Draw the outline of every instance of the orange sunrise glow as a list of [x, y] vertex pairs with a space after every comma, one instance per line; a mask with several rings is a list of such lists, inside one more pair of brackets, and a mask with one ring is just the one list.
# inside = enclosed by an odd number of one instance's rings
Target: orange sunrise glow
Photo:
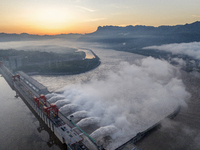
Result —
[[128, 0], [123, 1], [115, 0], [111, 0], [103, 2], [95, 0], [82, 0], [84, 1], [76, 0], [73, 1], [69, 0], [62, 0], [58, 1], [50, 0], [39, 1], [39, 0], [32, 1], [20, 0], [17, 1], [13, 0], [8, 1], [0, 1], [0, 15], [1, 19], [0, 26], [0, 32], [11, 33], [23, 33], [25, 32], [31, 34], [47, 34], [76, 33], [81, 33], [81, 34], [94, 32], [98, 26], [111, 25], [117, 26], [136, 25], [148, 25], [152, 26], [167, 25], [183, 24], [193, 22], [199, 19], [200, 13], [200, 9], [198, 8], [200, 1], [192, 0], [189, 4], [187, 0], [179, 1], [164, 1], [156, 0], [153, 2], [146, 0], [138, 0], [134, 1]]

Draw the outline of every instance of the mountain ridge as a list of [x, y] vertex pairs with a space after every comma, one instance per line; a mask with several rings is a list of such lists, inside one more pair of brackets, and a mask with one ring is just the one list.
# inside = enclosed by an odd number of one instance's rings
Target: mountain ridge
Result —
[[163, 25], [156, 27], [152, 26], [138, 25], [132, 26], [134, 25], [129, 25], [125, 27], [108, 25], [104, 26], [99, 26], [95, 32], [84, 34], [76, 34], [78, 33], [72, 34], [74, 33], [64, 34], [65, 33], [54, 35], [43, 35], [23, 33], [18, 34], [14, 33], [0, 33], [0, 42], [15, 41], [23, 41], [38, 40], [55, 39], [57, 38], [71, 40], [75, 41], [94, 42], [100, 42], [108, 44], [116, 44], [120, 45], [121, 44], [125, 45], [125, 44], [130, 46], [132, 42], [132, 46], [137, 47], [166, 44], [173, 43], [187, 42], [200, 41], [200, 20], [189, 24], [187, 23], [183, 25], [175, 25], [171, 26], [167, 25]]
[[99, 26], [95, 32], [88, 34], [83, 35], [78, 39], [79, 41], [92, 42], [99, 42], [107, 44], [113, 47], [112, 45], [114, 45], [117, 47], [122, 47], [141, 48], [147, 46], [155, 45], [159, 45], [173, 43], [189, 42], [200, 41], [200, 21], [197, 21], [190, 24], [181, 25], [169, 26], [158, 26], [160, 27], [146, 26], [140, 25], [132, 26], [130, 25], [125, 27], [113, 26]]
[[82, 34], [71, 34], [73, 33], [65, 34], [49, 35], [40, 35], [36, 34], [20, 33], [21, 34], [13, 33], [2, 33], [4, 32], [0, 33], [0, 42], [18, 41], [25, 41], [38, 40], [42, 40], [53, 39], [58, 38], [71, 40], [75, 40], [79, 38]]
[[186, 23], [185, 25], [172, 25], [174, 26], [167, 25], [163, 25], [156, 27], [152, 26], [138, 25], [134, 25], [136, 26], [129, 25], [124, 27], [118, 26], [107, 25], [105, 26], [99, 26], [95, 32], [86, 34], [85, 35], [95, 34], [96, 33], [106, 31], [106, 32], [110, 30], [110, 31], [114, 32], [112, 31], [124, 31], [122, 30], [127, 31], [125, 30], [133, 31], [137, 31], [135, 30], [139, 31], [141, 30], [145, 31], [166, 30], [172, 30], [173, 28], [173, 31], [179, 30], [179, 31], [183, 29], [187, 29], [194, 30], [194, 28], [199, 30], [198, 31], [200, 32], [200, 21], [195, 21], [197, 22], [194, 22], [190, 24]]

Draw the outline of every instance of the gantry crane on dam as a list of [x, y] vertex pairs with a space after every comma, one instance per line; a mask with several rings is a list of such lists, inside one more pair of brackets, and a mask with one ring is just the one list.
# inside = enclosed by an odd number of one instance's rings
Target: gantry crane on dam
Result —
[[2, 62], [0, 62], [0, 72], [12, 89], [16, 91], [17, 96], [20, 96], [23, 100], [27, 102], [28, 104], [45, 123], [62, 143], [67, 145], [68, 149], [75, 150], [103, 150], [102, 146], [98, 146], [94, 140], [81, 129], [71, 120], [63, 115], [59, 110], [57, 106], [53, 103], [50, 104], [45, 96], [45, 95], [49, 93], [49, 92], [46, 87], [41, 84], [28, 75], [21, 71], [18, 71], [17, 74], [13, 74], [8, 68], [4, 66]]
[[[49, 103], [45, 95], [50, 93], [45, 86], [41, 84], [28, 75], [21, 71], [16, 72], [14, 75], [8, 68], [4, 66], [0, 60], [0, 72], [12, 89], [16, 91], [16, 96], [20, 96], [33, 110], [43, 121], [61, 142], [61, 143], [66, 144], [69, 150], [106, 150], [101, 146], [97, 145], [94, 139], [93, 139], [73, 122], [70, 118], [65, 117], [59, 110], [57, 106], [53, 103]], [[160, 126], [161, 121], [158, 122], [142, 132], [140, 132], [128, 141], [116, 148], [116, 150], [124, 150], [129, 149], [140, 150], [134, 144], [141, 139]], [[177, 115], [180, 110], [180, 105], [174, 111], [164, 118], [172, 119]]]

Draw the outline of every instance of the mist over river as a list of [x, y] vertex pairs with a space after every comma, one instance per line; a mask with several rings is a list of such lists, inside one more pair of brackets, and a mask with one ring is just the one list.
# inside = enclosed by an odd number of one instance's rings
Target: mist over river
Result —
[[[167, 120], [162, 123], [162, 127], [145, 138], [141, 141], [137, 143], [137, 146], [143, 149], [196, 149], [200, 148], [199, 142], [200, 136], [199, 128], [200, 112], [198, 109], [199, 105], [199, 85], [200, 77], [198, 73], [186, 73], [171, 65], [166, 61], [138, 55], [130, 53], [104, 49], [96, 45], [87, 46], [84, 44], [76, 46], [80, 48], [90, 48], [101, 60], [101, 65], [93, 70], [88, 72], [76, 75], [48, 76], [37, 75], [32, 77], [47, 87], [49, 91], [57, 93], [53, 97], [63, 96], [63, 100], [51, 100], [59, 105], [60, 110], [67, 115], [72, 114], [76, 115], [80, 112], [85, 112], [85, 117], [75, 122], [86, 130], [99, 144], [103, 144], [108, 149], [113, 149], [132, 137], [139, 132], [158, 122], [174, 110], [179, 105], [183, 106], [180, 113], [174, 120]], [[6, 84], [1, 76], [1, 95], [3, 95], [1, 102], [4, 109], [0, 109], [1, 113], [7, 112], [6, 115], [1, 115], [1, 129], [6, 133], [1, 137], [0, 144], [3, 145], [2, 149], [8, 148], [10, 144], [17, 139], [21, 144], [15, 144], [12, 149], [33, 149], [60, 149], [55, 145], [49, 148], [44, 141], [48, 141], [48, 135], [46, 131], [39, 133], [37, 130], [39, 123], [20, 98], [17, 99], [13, 98], [15, 94]], [[8, 118], [13, 114], [16, 115], [15, 119], [3, 119]], [[33, 141], [35, 142], [34, 147], [28, 145]], [[19, 130], [19, 132], [10, 132], [10, 129], [14, 131]], [[75, 108], [68, 112], [69, 108]], [[6, 106], [10, 106], [5, 111]], [[91, 125], [95, 128], [90, 128]], [[21, 136], [17, 137], [18, 133]]]
[[[63, 107], [59, 110], [69, 109], [69, 106], [73, 105], [74, 109], [78, 109], [71, 112], [75, 114], [84, 110], [89, 112], [88, 118], [94, 123], [93, 126], [99, 125], [101, 127], [109, 127], [111, 133], [106, 134], [102, 128], [97, 128], [95, 133], [95, 129], [91, 129], [94, 132], [89, 132], [93, 138], [101, 143], [106, 142], [104, 138], [99, 138], [100, 137], [110, 135], [114, 139], [112, 143], [106, 145], [108, 149], [112, 149], [123, 143], [126, 139], [130, 139], [131, 135], [135, 135], [137, 131], [141, 131], [154, 123], [174, 110], [178, 104], [182, 106], [182, 110], [187, 109], [187, 104], [190, 94], [184, 90], [185, 86], [181, 81], [182, 73], [178, 71], [178, 69], [167, 65], [165, 61], [160, 61], [134, 54], [105, 49], [94, 47], [90, 47], [101, 59], [102, 64], [97, 68], [89, 72], [77, 75], [61, 76], [34, 76], [35, 79], [47, 86], [50, 91], [63, 93], [60, 95], [64, 96], [68, 105], [68, 100], [72, 103], [64, 108], [63, 100], [55, 101]], [[119, 104], [122, 98], [122, 102], [128, 103], [123, 107], [131, 106], [132, 108], [128, 107], [130, 116], [126, 114], [126, 111], [122, 110], [122, 114], [127, 116], [127, 118], [122, 118], [114, 108], [109, 109], [105, 109], [101, 102], [109, 101], [114, 102], [113, 107], [120, 109]], [[149, 73], [151, 79], [147, 79], [145, 75], [143, 79], [141, 74], [149, 72], [148, 66], [152, 72]], [[106, 114], [102, 114], [101, 107], [110, 114], [106, 121]], [[131, 111], [137, 112], [139, 108], [144, 112], [136, 115], [131, 114]], [[141, 78], [144, 80], [144, 84], [139, 84], [134, 80]], [[148, 149], [148, 145], [140, 141], [139, 147], [143, 147]], [[161, 115], [156, 116], [153, 112], [151, 116], [145, 115], [150, 113], [152, 109], [154, 109], [156, 113]], [[168, 93], [165, 90], [167, 84], [173, 90]], [[160, 149], [160, 146], [156, 147], [156, 142], [150, 146], [154, 149]], [[168, 142], [164, 142], [158, 141], [163, 144], [163, 149], [165, 149]], [[125, 128], [127, 128], [127, 131], [136, 130], [129, 136]], [[149, 101], [143, 102], [145, 101], [141, 95], [146, 96]], [[84, 121], [88, 121], [88, 119], [83, 119], [82, 122], [76, 122], [80, 125]], [[124, 122], [120, 125], [117, 123], [118, 119], [123, 119], [119, 122]], [[108, 124], [108, 119], [116, 120]], [[132, 127], [124, 125], [127, 123], [134, 125]], [[121, 132], [121, 133], [116, 132], [116, 125]], [[173, 149], [173, 143], [170, 143], [169, 147]], [[134, 120], [131, 124], [129, 119], [130, 117], [134, 117], [130, 120]], [[163, 91], [159, 91], [159, 87], [165, 89]], [[154, 83], [160, 84], [160, 87], [157, 84], [154, 88]], [[135, 76], [133, 76], [129, 74], [139, 74]], [[98, 133], [98, 139], [94, 134]], [[101, 114], [95, 115], [96, 111]], [[94, 107], [89, 110], [87, 107]], [[138, 68], [133, 65], [134, 64], [138, 65]], [[98, 100], [97, 107], [95, 101]], [[144, 120], [149, 116], [149, 120]], [[90, 129], [82, 127], [88, 131]], [[173, 82], [175, 79], [179, 79], [177, 81]], [[116, 114], [116, 117], [110, 117]], [[152, 96], [149, 92], [154, 93]], [[136, 124], [132, 123], [137, 120]], [[170, 136], [169, 141], [173, 138]], [[141, 60], [143, 64], [139, 64]], [[120, 92], [123, 88], [124, 92]], [[163, 101], [159, 104], [159, 100]], [[108, 103], [106, 107], [110, 107]], [[103, 115], [103, 118], [98, 119]], [[120, 134], [121, 138], [117, 137]], [[115, 135], [111, 132], [117, 133]], [[156, 107], [150, 106], [151, 104]], [[186, 80], [184, 75], [184, 81]], [[154, 80], [151, 82], [148, 80]], [[137, 89], [133, 88], [137, 86]], [[135, 102], [131, 100], [133, 98]], [[136, 102], [138, 99], [139, 103]], [[142, 120], [143, 123], [139, 122]], [[170, 123], [174, 121], [169, 121]], [[136, 107], [132, 105], [136, 105]], [[177, 148], [178, 144], [176, 144]], [[115, 88], [120, 87], [122, 88]]]

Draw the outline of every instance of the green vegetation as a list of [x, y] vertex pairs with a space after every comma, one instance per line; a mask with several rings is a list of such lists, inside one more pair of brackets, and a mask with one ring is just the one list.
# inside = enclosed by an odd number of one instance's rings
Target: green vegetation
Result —
[[66, 61], [50, 63], [45, 63], [41, 65], [37, 65], [25, 66], [20, 67], [16, 70], [22, 70], [26, 72], [34, 72], [42, 74], [64, 74], [76, 74], [85, 72], [95, 68], [96, 67], [100, 64], [99, 59], [95, 58], [93, 59], [76, 60], [70, 61]]
[[76, 74], [85, 72], [95, 68], [96, 67], [100, 64], [100, 59], [93, 53], [95, 57], [96, 58], [90, 59], [85, 59], [85, 52], [81, 51], [78, 51], [74, 50], [73, 52], [67, 53], [57, 53], [49, 52], [31, 51], [27, 51], [8, 49], [10, 50], [0, 50], [0, 59], [4, 62], [8, 62], [6, 63], [10, 65], [8, 67], [14, 71], [22, 70], [23, 71], [27, 73], [42, 74]]
[[22, 63], [30, 64], [33, 63], [41, 63], [49, 61], [62, 60], [79, 59], [84, 59], [85, 57], [85, 53], [80, 51], [81, 52], [76, 52], [76, 49], [73, 50], [68, 53], [57, 53], [49, 52], [33, 51], [29, 51], [19, 50], [9, 49], [7, 50], [0, 50], [0, 60], [9, 61], [9, 59], [13, 59], [10, 57], [14, 56], [12, 57], [16, 56], [21, 57], [22, 61]]

